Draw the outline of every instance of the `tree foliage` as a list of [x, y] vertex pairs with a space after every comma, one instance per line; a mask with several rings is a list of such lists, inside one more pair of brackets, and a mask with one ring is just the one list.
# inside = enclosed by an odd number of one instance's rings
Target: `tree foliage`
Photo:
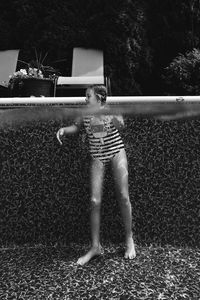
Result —
[[99, 48], [104, 50], [105, 74], [111, 77], [112, 81], [113, 93], [118, 94], [162, 94], [166, 88], [161, 76], [163, 70], [178, 54], [200, 47], [200, 0], [167, 0], [163, 1], [157, 0], [61, 0], [56, 1], [51, 0], [1, 0], [0, 7], [0, 50], [17, 48], [21, 49], [20, 54], [20, 60], [31, 61], [34, 57], [35, 49], [43, 54], [49, 52], [45, 63], [59, 69], [63, 76], [71, 76], [72, 51], [74, 47], [84, 47]]
[[152, 49], [153, 59], [152, 63], [153, 67], [152, 74], [153, 72], [152, 81], [149, 82], [153, 86], [152, 93], [162, 94], [166, 89], [165, 82], [162, 81], [162, 77], [163, 69], [168, 66], [173, 59], [180, 53], [184, 53], [190, 51], [194, 48], [199, 48], [200, 46], [199, 34], [200, 30], [200, 0], [167, 0], [163, 1], [157, 0], [149, 0], [147, 7], [148, 31], [147, 35], [148, 37], [149, 45]]
[[34, 46], [38, 52], [48, 52], [48, 64], [55, 62], [58, 66], [63, 75], [70, 76], [71, 72], [72, 52], [73, 47], [84, 47], [99, 48], [104, 50], [105, 68], [106, 75], [111, 77], [113, 89], [113, 92], [119, 94], [138, 94], [142, 93], [140, 84], [137, 80], [137, 76], [141, 71], [141, 65], [146, 71], [149, 67], [149, 50], [145, 36], [145, 16], [144, 7], [141, 1], [117, 0], [70, 0], [66, 1], [60, 0], [56, 2], [51, 0], [47, 1], [41, 0], [32, 1], [26, 0], [11, 1], [4, 1], [1, 4], [1, 24], [5, 30], [0, 33], [0, 37], [4, 39], [1, 48], [20, 48], [20, 58], [26, 61], [32, 59], [34, 54]]
[[191, 51], [189, 51], [185, 54], [180, 54], [175, 58], [173, 60], [170, 64], [166, 69], [166, 73], [164, 77], [168, 86], [168, 90], [170, 94], [189, 95], [200, 95], [200, 83], [199, 85], [200, 79], [200, 50], [195, 48]]

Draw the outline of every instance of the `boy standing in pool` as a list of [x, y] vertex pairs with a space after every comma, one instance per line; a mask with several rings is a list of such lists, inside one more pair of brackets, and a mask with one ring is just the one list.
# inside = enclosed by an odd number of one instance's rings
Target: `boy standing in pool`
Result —
[[[100, 243], [100, 214], [102, 189], [105, 167], [110, 161], [112, 164], [112, 168], [118, 197], [125, 229], [125, 241], [126, 247], [125, 254], [125, 258], [129, 259], [133, 259], [136, 255], [132, 231], [132, 209], [129, 197], [128, 182], [128, 168], [126, 152], [125, 153], [124, 145], [118, 130], [125, 125], [122, 116], [109, 116], [101, 115], [97, 117], [91, 116], [84, 117], [82, 120], [80, 118], [76, 119], [75, 124], [58, 130], [57, 135], [58, 140], [62, 145], [61, 138], [64, 134], [72, 134], [78, 131], [82, 122], [83, 122], [89, 140], [91, 159], [91, 233], [92, 245], [90, 250], [83, 256], [78, 259], [77, 263], [83, 265], [90, 261], [95, 255], [100, 255], [102, 251]], [[106, 102], [107, 92], [106, 87], [102, 85], [94, 85], [87, 88], [86, 93], [86, 100], [89, 107], [103, 109]]]

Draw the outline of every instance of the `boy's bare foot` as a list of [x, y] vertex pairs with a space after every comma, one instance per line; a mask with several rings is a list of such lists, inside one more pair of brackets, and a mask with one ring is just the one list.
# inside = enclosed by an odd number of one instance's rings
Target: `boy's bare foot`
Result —
[[102, 251], [101, 246], [94, 247], [94, 245], [86, 254], [78, 259], [77, 264], [82, 265], [86, 264], [87, 263], [94, 257], [102, 254]]
[[131, 237], [127, 239], [126, 243], [126, 247], [125, 256], [123, 256], [127, 259], [132, 259], [136, 257], [136, 254], [134, 242], [132, 237]]

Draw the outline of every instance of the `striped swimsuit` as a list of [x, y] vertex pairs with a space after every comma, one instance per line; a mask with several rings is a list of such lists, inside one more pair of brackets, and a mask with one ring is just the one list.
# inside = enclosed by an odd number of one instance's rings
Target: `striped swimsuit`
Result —
[[116, 154], [120, 152], [121, 149], [124, 149], [124, 145], [121, 137], [118, 130], [115, 127], [112, 122], [112, 121], [109, 120], [109, 116], [103, 116], [102, 122], [98, 124], [98, 121], [95, 125], [95, 119], [98, 120], [98, 119], [92, 116], [86, 116], [88, 117], [84, 117], [83, 122], [85, 129], [89, 139], [90, 152], [91, 156], [95, 159], [99, 159], [102, 163], [108, 163]]

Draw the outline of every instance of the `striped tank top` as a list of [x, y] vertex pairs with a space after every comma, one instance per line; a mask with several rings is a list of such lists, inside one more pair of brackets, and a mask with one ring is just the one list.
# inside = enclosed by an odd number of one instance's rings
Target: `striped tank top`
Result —
[[93, 116], [88, 116], [83, 118], [83, 122], [89, 141], [90, 153], [93, 158], [98, 159], [104, 163], [108, 162], [122, 149], [124, 149], [124, 145], [121, 137], [119, 131], [115, 127], [110, 119], [110, 116], [102, 116], [98, 118]]

